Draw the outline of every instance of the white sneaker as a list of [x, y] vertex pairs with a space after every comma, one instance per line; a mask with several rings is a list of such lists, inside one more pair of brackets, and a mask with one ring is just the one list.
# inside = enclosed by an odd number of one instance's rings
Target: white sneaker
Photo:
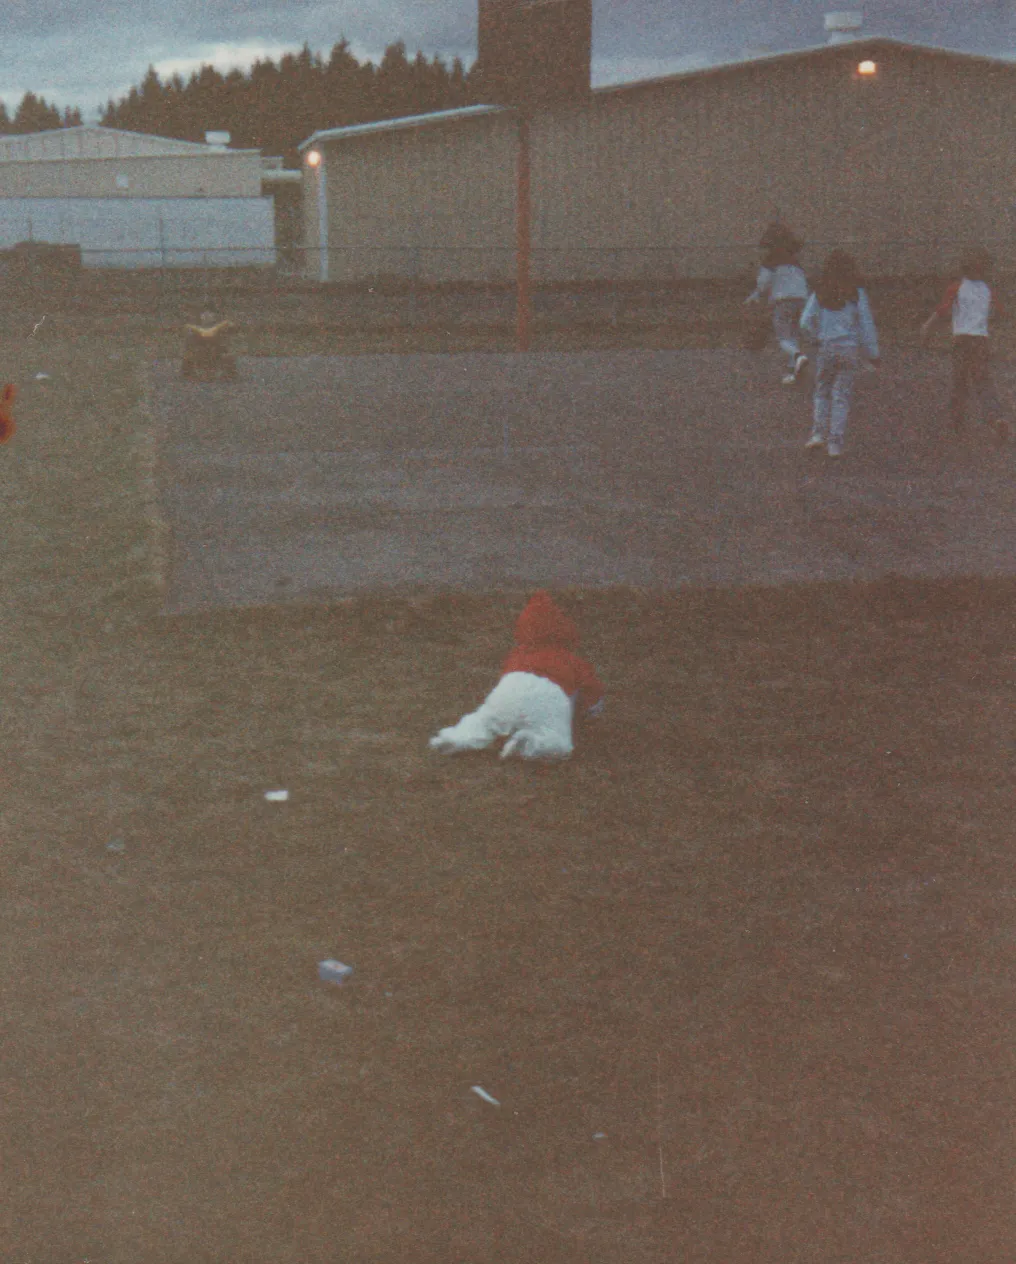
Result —
[[782, 377], [781, 381], [783, 385], [787, 386], [795, 384], [797, 380], [796, 374], [792, 372], [789, 372]]
[[819, 432], [813, 432], [805, 444], [806, 449], [812, 449], [825, 446], [826, 440]]
[[830, 439], [827, 446], [827, 455], [830, 457], [837, 458], [842, 456], [842, 445], [840, 441], [834, 439]]

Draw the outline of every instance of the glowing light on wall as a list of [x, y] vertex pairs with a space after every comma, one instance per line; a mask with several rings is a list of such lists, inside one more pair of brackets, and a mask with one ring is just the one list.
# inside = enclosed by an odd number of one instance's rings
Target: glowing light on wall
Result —
[[874, 76], [877, 72], [877, 63], [871, 60], [864, 60], [859, 63], [857, 67], [857, 74], [864, 76]]

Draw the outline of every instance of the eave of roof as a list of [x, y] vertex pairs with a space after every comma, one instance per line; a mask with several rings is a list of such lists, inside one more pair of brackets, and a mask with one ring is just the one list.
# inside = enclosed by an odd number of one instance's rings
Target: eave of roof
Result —
[[422, 115], [408, 116], [316, 131], [296, 148], [300, 152], [318, 142], [351, 138], [398, 130], [426, 127], [494, 114], [510, 112], [510, 107], [495, 105], [475, 105], [456, 109], [433, 112]]
[[[184, 152], [200, 153], [223, 152], [248, 154], [261, 152], [256, 149], [237, 149], [213, 146], [203, 142], [192, 142], [150, 133], [145, 133], [124, 129], [106, 127], [100, 124], [82, 124], [68, 127], [55, 128], [26, 133], [0, 133], [0, 140], [22, 140], [55, 135], [63, 136], [78, 132], [99, 133], [104, 135], [132, 137], [182, 147], [177, 155], [166, 154], [166, 156], [179, 156]], [[154, 155], [141, 155], [158, 157], [163, 155]]]
[[814, 57], [843, 55], [845, 50], [873, 50], [879, 48], [899, 49], [1012, 69], [1016, 69], [1016, 59], [964, 52], [939, 46], [910, 42], [887, 36], [870, 35], [835, 43], [827, 43], [773, 53], [764, 53], [687, 69], [672, 74], [618, 84], [606, 85], [593, 89], [592, 96], [602, 96], [649, 88], [711, 75], [731, 73], [753, 66], [787, 62]]
[[[827, 43], [773, 53], [764, 53], [679, 71], [668, 75], [597, 87], [590, 93], [595, 98], [659, 87], [712, 75], [732, 73], [754, 66], [792, 62], [807, 58], [843, 55], [844, 50], [871, 51], [884, 48], [896, 49], [1016, 70], [1016, 59], [964, 52], [939, 46], [910, 42], [887, 36], [870, 35], [835, 43]], [[458, 121], [488, 115], [513, 112], [514, 107], [486, 104], [316, 131], [296, 148], [302, 153], [317, 142], [347, 139]]]

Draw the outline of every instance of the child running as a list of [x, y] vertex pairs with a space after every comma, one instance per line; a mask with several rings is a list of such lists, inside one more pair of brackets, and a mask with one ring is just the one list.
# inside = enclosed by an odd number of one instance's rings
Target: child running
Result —
[[808, 292], [807, 280], [797, 260], [802, 244], [790, 230], [780, 223], [769, 226], [760, 243], [764, 252], [754, 291], [744, 302], [751, 305], [768, 300], [772, 315], [773, 328], [781, 349], [787, 358], [787, 367], [781, 382], [786, 386], [796, 383], [808, 362], [808, 357], [802, 354], [799, 341], [799, 320]]
[[951, 316], [953, 339], [953, 378], [950, 402], [950, 415], [954, 430], [958, 433], [964, 429], [967, 402], [971, 386], [976, 387], [984, 415], [1000, 443], [1006, 442], [1010, 435], [1009, 424], [1003, 419], [990, 368], [989, 317], [1003, 314], [990, 286], [991, 258], [986, 250], [979, 248], [969, 252], [960, 263], [960, 280], [949, 286], [942, 300], [921, 327], [922, 341], [926, 340], [937, 320]]
[[877, 334], [869, 302], [854, 258], [842, 250], [833, 250], [828, 257], [814, 293], [809, 297], [800, 321], [802, 329], [819, 343], [813, 403], [813, 431], [805, 446], [812, 450], [826, 445], [828, 457], [841, 457], [855, 376], [862, 355], [874, 366], [880, 361]]

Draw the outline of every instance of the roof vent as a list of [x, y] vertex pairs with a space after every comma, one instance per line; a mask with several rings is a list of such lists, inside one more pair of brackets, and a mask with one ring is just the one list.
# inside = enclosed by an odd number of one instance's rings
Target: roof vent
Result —
[[205, 142], [210, 146], [217, 149], [224, 149], [230, 144], [231, 134], [227, 131], [206, 131], [205, 136]]
[[863, 13], [859, 11], [836, 11], [825, 14], [824, 24], [829, 44], [839, 44], [858, 38], [863, 24]]

